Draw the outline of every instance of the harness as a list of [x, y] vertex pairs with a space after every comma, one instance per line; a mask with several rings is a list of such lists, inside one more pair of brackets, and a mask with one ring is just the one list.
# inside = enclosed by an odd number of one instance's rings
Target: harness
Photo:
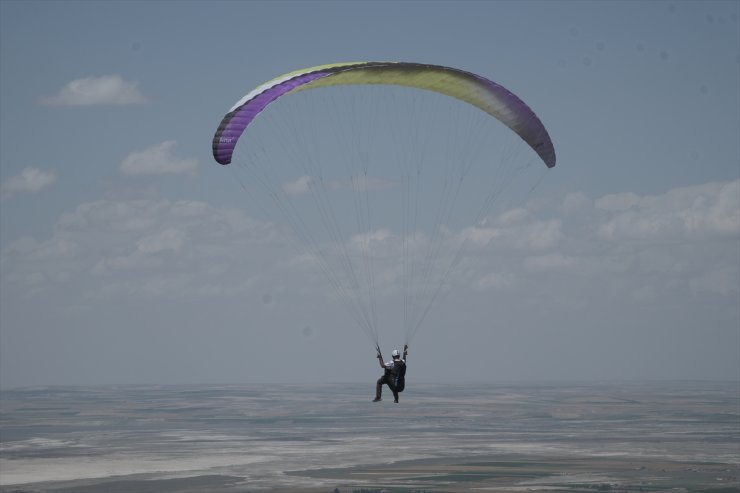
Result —
[[399, 360], [394, 363], [394, 367], [391, 371], [391, 376], [393, 384], [397, 392], [402, 392], [405, 387], [405, 383], [406, 365], [403, 360]]

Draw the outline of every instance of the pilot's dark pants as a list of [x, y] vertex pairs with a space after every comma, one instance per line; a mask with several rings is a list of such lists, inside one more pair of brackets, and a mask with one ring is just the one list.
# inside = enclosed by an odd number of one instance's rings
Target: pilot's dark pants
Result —
[[383, 384], [386, 384], [392, 392], [395, 400], [397, 402], [399, 398], [399, 395], [394, 384], [393, 383], [393, 379], [392, 375], [384, 375], [378, 379], [376, 386], [376, 399], [381, 399], [382, 388]]

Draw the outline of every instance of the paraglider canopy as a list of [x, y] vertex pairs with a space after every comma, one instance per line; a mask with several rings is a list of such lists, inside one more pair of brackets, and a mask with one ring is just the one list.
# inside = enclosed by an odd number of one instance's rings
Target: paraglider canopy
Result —
[[545, 127], [529, 107], [515, 95], [500, 85], [484, 77], [458, 69], [434, 65], [402, 62], [361, 62], [357, 63], [342, 63], [318, 66], [282, 75], [254, 89], [235, 104], [223, 119], [213, 138], [213, 156], [219, 164], [230, 164], [235, 146], [241, 135], [259, 113], [278, 98], [297, 91], [336, 85], [381, 84], [406, 86], [438, 92], [469, 103], [497, 118], [519, 135], [540, 157], [549, 168], [557, 162], [552, 142]]

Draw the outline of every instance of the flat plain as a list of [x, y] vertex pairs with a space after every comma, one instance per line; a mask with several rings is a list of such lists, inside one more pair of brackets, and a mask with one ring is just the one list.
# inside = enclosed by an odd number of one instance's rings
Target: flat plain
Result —
[[366, 384], [59, 387], [4, 390], [0, 395], [0, 493], [20, 492], [91, 493], [141, 492], [164, 493], [277, 491], [310, 493], [363, 491], [418, 492], [619, 491], [740, 492], [740, 384], [736, 382], [630, 382], [537, 384], [531, 383], [440, 385], [410, 383], [397, 405], [390, 400], [372, 404], [373, 383]]

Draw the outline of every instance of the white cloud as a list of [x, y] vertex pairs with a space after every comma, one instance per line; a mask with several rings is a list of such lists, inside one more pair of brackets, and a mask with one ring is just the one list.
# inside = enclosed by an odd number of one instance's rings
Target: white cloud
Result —
[[566, 196], [562, 203], [561, 208], [562, 213], [568, 215], [577, 214], [584, 210], [589, 210], [593, 208], [593, 201], [587, 197], [582, 193], [571, 193]]
[[0, 262], [4, 287], [11, 287], [7, 292], [30, 295], [44, 289], [59, 293], [80, 293], [83, 298], [98, 298], [115, 294], [137, 297], [147, 293], [177, 298], [190, 296], [208, 284], [210, 292], [239, 294], [248, 278], [267, 268], [265, 258], [273, 255], [275, 232], [271, 225], [250, 219], [243, 211], [215, 208], [200, 201], [134, 200], [101, 200], [80, 205], [75, 211], [61, 215], [51, 237], [42, 241], [30, 239], [18, 240], [3, 248]]
[[[346, 245], [323, 246], [332, 269], [342, 281], [345, 275], [342, 262], [353, 261], [359, 275], [364, 276], [365, 251], [370, 250], [375, 274], [374, 282], [381, 281], [385, 293], [397, 293], [402, 280], [404, 267], [418, 276], [429, 271], [429, 282], [436, 282], [456, 260], [456, 255], [460, 250], [464, 259], [449, 281], [462, 286], [510, 291], [525, 289], [527, 285], [564, 282], [564, 286], [552, 286], [553, 292], [570, 289], [565, 286], [574, 285], [585, 298], [602, 288], [608, 278], [609, 289], [623, 290], [624, 299], [659, 297], [682, 289], [689, 293], [730, 293], [738, 288], [737, 250], [740, 218], [740, 195], [737, 181], [674, 189], [658, 195], [616, 194], [593, 199], [577, 192], [549, 202], [539, 200], [485, 219], [479, 225], [458, 230], [445, 229], [437, 236], [431, 249], [426, 231], [420, 231], [405, 244], [402, 236], [390, 229], [379, 227], [369, 232], [348, 237]], [[310, 179], [306, 177], [294, 183], [294, 192], [302, 189]]]
[[463, 230], [461, 234], [461, 239], [472, 243], [473, 246], [479, 247], [488, 245], [496, 249], [509, 249], [518, 250], [523, 252], [549, 250], [556, 248], [562, 238], [562, 223], [560, 219], [539, 220], [531, 217], [529, 221], [521, 221], [521, 217], [514, 223], [510, 222], [512, 217], [504, 218], [503, 224], [490, 227], [483, 226], [479, 227], [470, 227]]
[[[557, 203], [532, 205], [489, 218], [478, 227], [465, 229], [461, 235], [469, 240], [471, 251], [481, 258], [478, 264], [468, 264], [469, 271], [477, 272], [477, 287], [507, 291], [518, 286], [510, 280], [516, 275], [526, 276], [533, 282], [550, 282], [579, 285], [587, 297], [593, 291], [611, 289], [629, 299], [654, 299], [660, 296], [684, 296], [688, 293], [730, 296], [740, 288], [740, 267], [736, 253], [740, 248], [740, 180], [673, 189], [662, 194], [646, 196], [630, 193], [608, 195], [592, 200], [581, 194], [570, 194]], [[547, 218], [554, 211], [558, 219]]]
[[381, 178], [369, 177], [365, 175], [361, 175], [359, 176], [354, 176], [349, 180], [335, 180], [330, 182], [328, 186], [332, 189], [345, 189], [363, 191], [372, 191], [389, 189], [397, 185], [397, 183], [393, 181]]
[[283, 192], [288, 195], [302, 195], [308, 193], [310, 189], [312, 182], [312, 178], [308, 176], [303, 176], [292, 182], [285, 183], [282, 187]]
[[193, 158], [181, 158], [173, 155], [172, 150], [176, 143], [175, 141], [166, 141], [141, 151], [136, 151], [131, 153], [121, 162], [121, 171], [126, 174], [131, 175], [174, 174], [186, 173], [190, 174], [194, 173], [197, 167], [197, 160]]
[[523, 207], [518, 208], [503, 212], [499, 214], [490, 221], [483, 221], [486, 226], [490, 223], [501, 226], [508, 226], [523, 223], [532, 217], [531, 213]]
[[480, 277], [476, 285], [480, 289], [494, 289], [504, 291], [515, 289], [518, 281], [514, 276], [510, 274], [491, 273]]
[[596, 202], [596, 207], [602, 209], [612, 212], [617, 212], [629, 210], [631, 208], [639, 205], [643, 199], [639, 195], [632, 193], [621, 193], [617, 194], [612, 194], [599, 198]]
[[[361, 175], [362, 176], [354, 176], [350, 179], [344, 180], [333, 180], [322, 183], [329, 190], [354, 190], [361, 193], [372, 191], [385, 190], [394, 187], [397, 183], [389, 180]], [[282, 184], [282, 190], [285, 194], [294, 196], [306, 194], [311, 192], [311, 188], [316, 182], [312, 177], [304, 175], [294, 181]]]
[[606, 196], [596, 201], [596, 207], [611, 213], [607, 220], [598, 225], [598, 233], [601, 238], [614, 241], [619, 240], [663, 241], [695, 238], [707, 235], [723, 235], [736, 236], [740, 234], [740, 181], [725, 183], [713, 183], [697, 186], [674, 189], [663, 195], [641, 197], [634, 194], [623, 194]]
[[379, 229], [367, 233], [355, 235], [350, 239], [350, 244], [361, 250], [370, 248], [374, 245], [379, 245], [390, 240], [396, 239], [388, 229]]
[[0, 197], [5, 198], [9, 198], [18, 193], [35, 193], [47, 187], [56, 181], [56, 175], [52, 172], [43, 171], [33, 167], [25, 167], [20, 174], [9, 178], [0, 186]]
[[102, 105], [124, 105], [145, 103], [146, 99], [140, 92], [136, 81], [126, 81], [119, 75], [104, 75], [97, 77], [90, 77], [73, 80], [66, 85], [54, 96], [41, 98], [41, 104], [52, 106], [79, 106]]
[[172, 228], [168, 228], [160, 232], [143, 237], [137, 241], [137, 247], [139, 252], [146, 253], [156, 253], [169, 250], [176, 252], [182, 247], [185, 240], [185, 235], [176, 229]]

